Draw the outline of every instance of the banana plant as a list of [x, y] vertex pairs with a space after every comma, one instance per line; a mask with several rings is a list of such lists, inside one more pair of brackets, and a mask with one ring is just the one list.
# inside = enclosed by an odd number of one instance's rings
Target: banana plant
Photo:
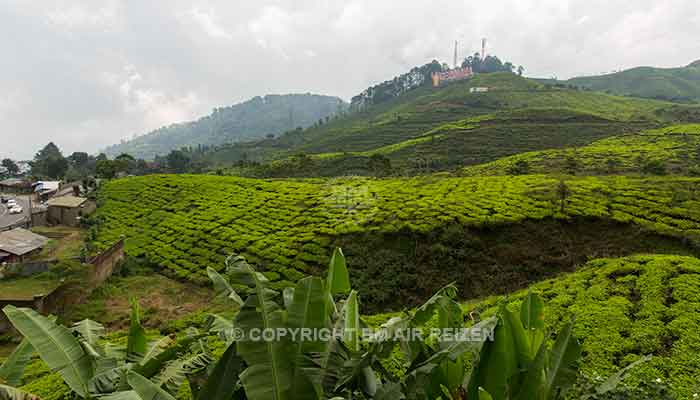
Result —
[[131, 384], [133, 374], [137, 374], [168, 393], [174, 394], [189, 374], [204, 368], [211, 363], [211, 358], [199, 342], [202, 335], [191, 335], [180, 340], [167, 336], [149, 342], [140, 322], [138, 304], [132, 301], [131, 325], [126, 348], [112, 344], [103, 340], [104, 327], [95, 321], [88, 320], [80, 321], [69, 328], [56, 323], [53, 318], [44, 316], [31, 309], [8, 305], [3, 310], [16, 329], [25, 338], [15, 351], [0, 369], [0, 378], [11, 387], [19, 385], [24, 366], [35, 351], [52, 371], [59, 373], [66, 384], [77, 397], [88, 399], [113, 395], [118, 399], [137, 394]]
[[530, 291], [523, 301], [519, 314], [508, 309], [505, 305], [501, 305], [493, 340], [485, 343], [473, 368], [467, 386], [467, 399], [517, 400], [551, 400], [561, 398], [576, 381], [578, 374], [578, 364], [581, 354], [581, 348], [573, 333], [573, 320], [564, 326], [551, 347], [545, 341], [544, 306], [540, 297]]

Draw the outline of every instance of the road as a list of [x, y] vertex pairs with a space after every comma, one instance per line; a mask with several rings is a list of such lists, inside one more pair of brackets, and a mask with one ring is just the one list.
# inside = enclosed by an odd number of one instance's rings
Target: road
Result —
[[6, 227], [17, 223], [29, 218], [30, 216], [29, 200], [27, 196], [19, 196], [3, 194], [2, 196], [6, 198], [14, 198], [17, 202], [23, 209], [23, 212], [20, 214], [10, 214], [8, 208], [6, 204], [0, 204], [0, 230]]

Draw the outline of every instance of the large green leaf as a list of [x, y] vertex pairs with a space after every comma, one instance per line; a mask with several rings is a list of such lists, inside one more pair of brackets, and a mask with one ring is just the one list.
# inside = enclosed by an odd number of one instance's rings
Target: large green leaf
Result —
[[478, 400], [493, 400], [492, 396], [485, 390], [481, 387], [479, 387], [478, 390]]
[[477, 363], [473, 368], [468, 387], [468, 394], [469, 398], [478, 398], [478, 388], [482, 387], [492, 396], [494, 400], [505, 400], [508, 389], [508, 384], [512, 375], [516, 372], [518, 366], [516, 350], [510, 319], [505, 317], [505, 306], [501, 306], [501, 315], [499, 323], [494, 332], [494, 340], [486, 342], [483, 347]]
[[127, 375], [128, 383], [136, 394], [143, 400], [174, 400], [176, 399], [160, 387], [146, 378], [133, 371], [129, 371]]
[[72, 330], [78, 333], [90, 346], [97, 347], [99, 341], [104, 333], [105, 329], [103, 325], [95, 321], [87, 319], [78, 322], [73, 325]]
[[129, 333], [127, 345], [127, 360], [131, 362], [140, 362], [148, 350], [148, 340], [145, 331], [140, 322], [139, 302], [132, 298], [131, 303], [132, 310]]
[[544, 308], [544, 303], [540, 296], [529, 291], [526, 297], [525, 297], [521, 306], [520, 319], [528, 337], [530, 346], [529, 353], [530, 358], [534, 358], [543, 342], [545, 337]]
[[626, 378], [631, 371], [639, 365], [652, 359], [652, 355], [647, 355], [630, 364], [616, 373], [607, 378], [607, 379], [596, 388], [596, 392], [599, 394], [604, 394], [613, 390], [617, 388], [620, 383]]
[[327, 287], [331, 295], [348, 293], [350, 290], [350, 284], [349, 275], [346, 264], [345, 256], [340, 248], [336, 248], [330, 260], [327, 281]]
[[257, 273], [249, 266], [245, 265], [240, 270], [231, 272], [238, 275], [241, 282], [252, 283], [254, 292], [249, 295], [236, 317], [234, 324], [238, 328], [242, 330], [243, 338], [236, 342], [237, 352], [245, 361], [248, 366], [240, 376], [241, 381], [249, 400], [278, 400], [287, 399], [292, 386], [292, 380], [293, 362], [288, 339], [283, 337], [278, 340], [264, 340], [259, 334], [269, 332], [273, 333], [278, 329], [286, 329], [285, 318], [285, 313], [274, 300], [277, 293], [267, 288], [266, 281], [262, 275]]
[[230, 299], [240, 306], [243, 304], [243, 300], [233, 288], [225, 277], [221, 276], [217, 271], [210, 267], [207, 267], [207, 273], [213, 284], [215, 290], [217, 294], [220, 294]]
[[359, 306], [357, 296], [357, 292], [352, 290], [345, 304], [345, 321], [343, 333], [343, 339], [347, 347], [353, 351], [357, 352], [360, 348], [360, 329]]
[[[310, 355], [323, 353], [327, 350], [328, 342], [320, 339], [317, 334], [330, 327], [330, 320], [327, 310], [326, 294], [323, 280], [316, 277], [306, 277], [298, 282], [293, 291], [293, 298], [289, 301], [287, 323], [291, 332], [295, 332], [296, 338], [291, 347], [292, 351], [291, 359], [294, 365], [292, 396], [296, 398], [312, 399], [318, 390], [314, 387], [312, 376], [318, 366], [312, 362]], [[300, 338], [305, 331], [314, 335], [308, 338]]]
[[16, 388], [9, 386], [0, 384], [0, 400], [41, 400], [39, 397]]
[[197, 397], [198, 400], [230, 400], [236, 389], [236, 383], [239, 379], [239, 375], [245, 366], [243, 359], [238, 356], [235, 344], [231, 344], [216, 364], [214, 369], [199, 393]]
[[54, 371], [59, 372], [68, 386], [79, 395], [85, 397], [88, 393], [88, 383], [94, 374], [92, 359], [85, 351], [78, 341], [67, 328], [56, 324], [33, 310], [25, 308], [18, 308], [8, 304], [3, 310], [16, 329], [30, 342], [45, 363]]
[[25, 368], [34, 353], [34, 349], [29, 340], [25, 337], [0, 367], [0, 380], [12, 386], [19, 386], [21, 383]]
[[581, 347], [577, 340], [573, 334], [573, 320], [565, 325], [557, 337], [550, 353], [547, 365], [545, 390], [549, 399], [553, 399], [568, 390], [576, 381], [578, 374], [578, 365], [581, 355]]

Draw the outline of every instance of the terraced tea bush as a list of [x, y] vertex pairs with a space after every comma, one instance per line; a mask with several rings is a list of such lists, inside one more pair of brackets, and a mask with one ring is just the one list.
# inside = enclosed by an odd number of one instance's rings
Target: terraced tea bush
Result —
[[96, 250], [108, 246], [122, 235], [126, 236], [126, 250], [129, 255], [143, 257], [176, 277], [203, 283], [207, 282], [206, 267], [220, 268], [227, 254], [237, 252], [262, 267], [275, 288], [290, 286], [304, 274], [324, 271], [329, 246], [346, 236], [363, 234], [370, 235], [413, 233], [426, 234], [448, 225], [471, 227], [503, 226], [530, 220], [583, 218], [606, 219], [640, 226], [647, 230], [692, 241], [700, 237], [700, 179], [684, 178], [576, 178], [565, 181], [571, 193], [566, 199], [565, 214], [561, 213], [556, 191], [559, 181], [545, 176], [470, 178], [419, 177], [410, 179], [357, 179], [284, 181], [208, 176], [163, 175], [126, 178], [106, 183], [101, 191], [96, 220], [101, 221], [94, 242]]

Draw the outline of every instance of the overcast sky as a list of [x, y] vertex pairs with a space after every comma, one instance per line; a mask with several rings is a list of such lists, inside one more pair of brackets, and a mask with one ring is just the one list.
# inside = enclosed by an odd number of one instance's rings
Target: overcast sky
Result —
[[526, 67], [526, 75], [561, 78], [605, 72], [641, 65], [680, 66], [700, 58], [700, 8], [697, 0], [496, 0], [483, 2], [450, 0], [237, 1], [123, 0], [0, 0], [0, 157], [29, 158], [42, 146], [52, 140], [67, 154], [77, 150], [94, 152], [105, 146], [170, 123], [188, 120], [209, 113], [213, 107], [232, 104], [254, 96], [272, 93], [311, 92], [349, 98], [370, 85], [432, 60], [451, 61], [454, 39], [459, 40], [461, 55], [479, 50], [481, 37], [488, 37], [488, 52]]

